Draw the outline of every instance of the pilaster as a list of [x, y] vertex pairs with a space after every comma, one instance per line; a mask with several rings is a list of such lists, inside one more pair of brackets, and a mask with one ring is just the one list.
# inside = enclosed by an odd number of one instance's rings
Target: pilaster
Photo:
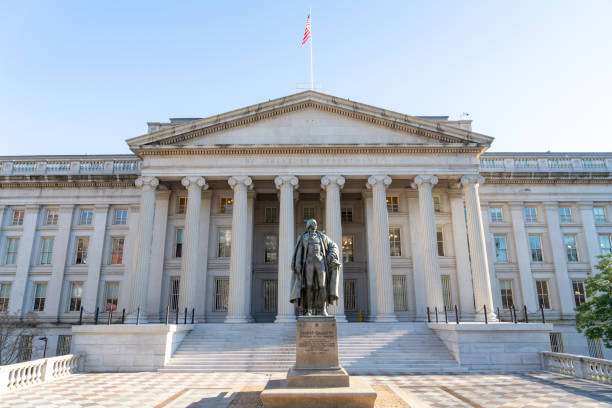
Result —
[[24, 316], [30, 309], [25, 305], [26, 300], [25, 296], [32, 256], [33, 246], [35, 236], [38, 217], [40, 209], [39, 205], [27, 205], [25, 211], [23, 225], [23, 232], [20, 238], [16, 262], [16, 269], [15, 280], [13, 281], [9, 303], [9, 314]]
[[531, 269], [531, 258], [528, 243], [528, 239], [523, 216], [524, 207], [522, 202], [511, 202], [510, 208], [514, 238], [516, 247], [523, 301], [529, 312], [533, 313], [537, 311], [539, 307], [536, 301], [536, 295], [534, 282]]
[[94, 207], [93, 223], [94, 227], [89, 246], [87, 260], [88, 266], [87, 278], [85, 283], [83, 307], [86, 312], [91, 313], [95, 310], [97, 303], [98, 292], [102, 262], [103, 250], [109, 206], [108, 204], [101, 204]]
[[600, 272], [595, 267], [598, 263], [597, 255], [600, 255], [600, 251], [596, 226], [593, 211], [593, 202], [579, 202], [578, 205], [580, 211], [584, 233], [587, 245], [588, 257], [592, 272], [596, 275]]
[[[62, 290], [65, 270], [67, 261], [74, 205], [63, 205], [59, 207], [58, 228], [54, 240], [54, 245], [52, 257], [52, 272], [48, 287], [45, 311], [44, 316], [56, 319], [60, 316], [60, 309]], [[89, 309], [88, 313], [93, 312]]]

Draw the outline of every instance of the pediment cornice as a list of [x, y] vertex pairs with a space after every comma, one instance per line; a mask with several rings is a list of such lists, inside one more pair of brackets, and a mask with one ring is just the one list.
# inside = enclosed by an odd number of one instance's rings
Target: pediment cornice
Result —
[[307, 91], [301, 93], [255, 105], [222, 114], [176, 126], [127, 140], [130, 147], [135, 151], [144, 146], [188, 145], [190, 140], [210, 134], [235, 128], [247, 126], [256, 122], [305, 109], [313, 109], [330, 113], [343, 117], [368, 123], [374, 126], [382, 126], [390, 129], [428, 138], [435, 144], [456, 144], [490, 146], [493, 138], [463, 129], [424, 119], [399, 113], [312, 91]]

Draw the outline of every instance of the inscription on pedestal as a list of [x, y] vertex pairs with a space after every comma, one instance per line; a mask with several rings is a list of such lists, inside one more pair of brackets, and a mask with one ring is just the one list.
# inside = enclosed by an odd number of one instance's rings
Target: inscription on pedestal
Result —
[[296, 369], [339, 369], [337, 333], [337, 326], [335, 317], [331, 316], [327, 317], [319, 316], [299, 316], [297, 323], [296, 354]]

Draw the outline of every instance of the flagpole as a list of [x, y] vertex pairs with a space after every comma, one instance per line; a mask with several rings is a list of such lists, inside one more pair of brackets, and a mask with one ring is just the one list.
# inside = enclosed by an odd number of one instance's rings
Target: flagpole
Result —
[[310, 89], [314, 91], [313, 71], [312, 52], [312, 19], [311, 10], [309, 7], [309, 14], [311, 22], [311, 26], [310, 31], [311, 31], [310, 36]]

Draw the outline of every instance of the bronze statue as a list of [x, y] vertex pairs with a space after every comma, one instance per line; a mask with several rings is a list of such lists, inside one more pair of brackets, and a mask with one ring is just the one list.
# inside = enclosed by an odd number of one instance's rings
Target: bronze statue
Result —
[[322, 316], [328, 316], [327, 306], [334, 303], [338, 300], [339, 280], [338, 271], [341, 266], [338, 246], [328, 237], [317, 230], [317, 223], [315, 219], [306, 220], [306, 231], [299, 236], [295, 249], [292, 262], [292, 276], [290, 301], [296, 305], [304, 315], [311, 316], [319, 311]]

